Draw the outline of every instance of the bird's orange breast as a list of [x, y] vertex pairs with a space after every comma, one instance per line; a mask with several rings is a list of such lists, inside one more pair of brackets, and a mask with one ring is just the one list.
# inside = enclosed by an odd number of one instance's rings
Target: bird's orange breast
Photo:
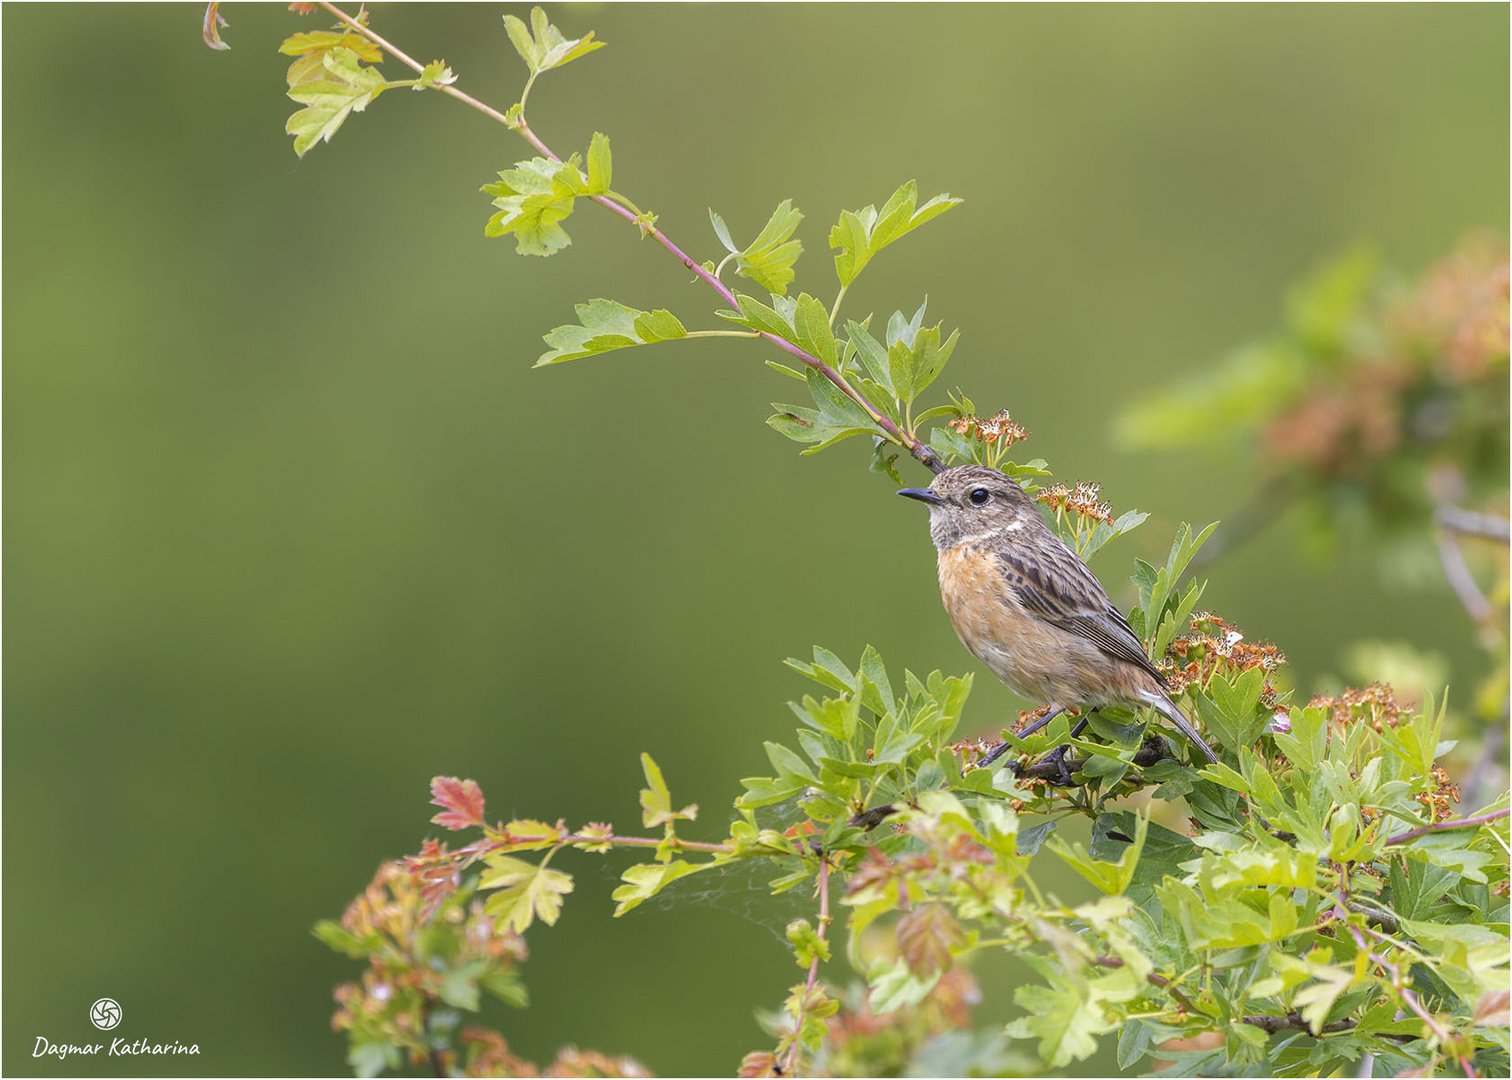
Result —
[[938, 566], [942, 600], [960, 640], [991, 672], [1019, 695], [1040, 701], [1074, 705], [1104, 698], [1105, 669], [1114, 666], [1088, 641], [1049, 623], [1026, 611], [1004, 578], [996, 555], [990, 549], [965, 543], [939, 553]]

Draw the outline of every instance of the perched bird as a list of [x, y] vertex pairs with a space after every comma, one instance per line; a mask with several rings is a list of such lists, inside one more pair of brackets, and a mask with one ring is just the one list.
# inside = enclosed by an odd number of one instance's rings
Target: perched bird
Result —
[[[1219, 760], [1189, 720], [1170, 699], [1167, 684], [1120, 611], [1112, 603], [1097, 578], [1047, 524], [1030, 497], [1015, 481], [994, 469], [969, 464], [939, 472], [929, 488], [902, 489], [899, 494], [928, 504], [931, 534], [938, 552], [938, 573], [943, 603], [962, 643], [1016, 694], [1050, 704], [1052, 711], [1019, 734], [1031, 734], [1067, 708], [1125, 704], [1154, 706], [1211, 762]], [[983, 760], [989, 764], [1008, 748], [1004, 742]], [[1085, 714], [1072, 733], [1078, 734], [1088, 721]]]

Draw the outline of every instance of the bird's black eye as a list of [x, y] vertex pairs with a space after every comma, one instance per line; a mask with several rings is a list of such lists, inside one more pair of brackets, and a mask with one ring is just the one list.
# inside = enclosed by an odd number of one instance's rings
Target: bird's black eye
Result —
[[990, 493], [988, 489], [984, 487], [979, 487], [974, 489], [970, 492], [968, 497], [971, 503], [977, 506], [981, 506], [987, 503], [990, 497]]

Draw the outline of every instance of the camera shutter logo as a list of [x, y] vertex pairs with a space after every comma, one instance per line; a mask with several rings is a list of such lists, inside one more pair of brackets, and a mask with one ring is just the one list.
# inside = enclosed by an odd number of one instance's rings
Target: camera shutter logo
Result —
[[123, 1017], [122, 1008], [118, 1002], [111, 998], [105, 997], [97, 1000], [91, 1005], [89, 1015], [90, 1021], [97, 1029], [109, 1031], [115, 1028], [120, 1024]]

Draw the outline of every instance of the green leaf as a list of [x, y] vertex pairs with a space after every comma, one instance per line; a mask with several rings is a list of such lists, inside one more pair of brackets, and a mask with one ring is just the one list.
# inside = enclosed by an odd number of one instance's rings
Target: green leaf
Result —
[[514, 168], [499, 172], [499, 181], [482, 187], [482, 191], [495, 196], [492, 204], [499, 209], [489, 220], [485, 228], [485, 236], [492, 237], [514, 234], [519, 254], [548, 256], [570, 244], [570, 238], [560, 225], [573, 211], [576, 198], [589, 194], [588, 182], [579, 168], [579, 157], [575, 154], [562, 163], [539, 157], [517, 163]]
[[361, 938], [342, 927], [339, 923], [332, 920], [320, 920], [313, 928], [314, 935], [322, 942], [333, 950], [354, 959], [365, 959], [373, 954], [374, 950], [381, 947], [381, 940], [374, 934]]
[[1269, 711], [1258, 708], [1266, 673], [1256, 667], [1243, 672], [1232, 680], [1222, 675], [1215, 676], [1209, 684], [1210, 695], [1197, 690], [1199, 709], [1208, 727], [1224, 747], [1236, 754], [1254, 744], [1270, 717]]
[[780, 744], [768, 741], [763, 744], [770, 761], [778, 775], [779, 782], [787, 781], [789, 777], [794, 777], [810, 785], [819, 783], [809, 766], [800, 756], [790, 749]]
[[922, 206], [916, 206], [918, 195], [916, 182], [911, 180], [898, 188], [879, 211], [872, 204], [857, 211], [844, 211], [830, 233], [830, 247], [840, 252], [835, 257], [837, 275], [842, 286], [848, 287], [875, 254], [922, 224], [959, 204], [962, 200], [945, 195], [937, 195]]
[[1434, 904], [1458, 884], [1458, 876], [1451, 871], [1424, 861], [1408, 859], [1400, 862], [1393, 860], [1388, 870], [1388, 881], [1392, 908], [1402, 917], [1413, 918], [1429, 915]]
[[[1145, 616], [1146, 643], [1153, 656], [1162, 656], [1165, 648], [1184, 627], [1184, 620], [1201, 594], [1201, 583], [1194, 583], [1185, 594], [1179, 594], [1175, 612], [1167, 614], [1167, 606], [1174, 593], [1175, 587], [1193, 557], [1219, 525], [1215, 521], [1194, 536], [1189, 525], [1183, 522], [1177, 529], [1165, 566], [1157, 570], [1145, 563], [1138, 562], [1134, 580], [1140, 591], [1142, 608]], [[1148, 575], [1154, 570], [1153, 579]]]
[[672, 810], [670, 793], [659, 767], [648, 753], [641, 753], [641, 762], [648, 787], [640, 791], [640, 801], [643, 811], [643, 824], [649, 828], [669, 824], [677, 820], [692, 820], [696, 818], [697, 806], [691, 804], [678, 811]]
[[676, 317], [664, 309], [642, 311], [601, 297], [575, 307], [579, 322], [555, 327], [542, 338], [552, 349], [540, 357], [534, 366], [539, 367], [629, 347], [686, 337], [688, 332]]
[[[836, 342], [830, 329], [826, 308], [815, 298], [805, 293], [799, 296], [795, 311], [794, 326], [798, 345], [806, 351], [832, 368], [836, 366]], [[864, 417], [865, 412], [856, 407]], [[826, 385], [834, 386], [825, 379]]]
[[1319, 981], [1300, 988], [1294, 999], [1303, 1019], [1314, 1034], [1318, 1033], [1340, 995], [1356, 981], [1354, 972], [1346, 968], [1312, 963], [1311, 972]]
[[324, 58], [332, 49], [343, 48], [351, 50], [361, 60], [375, 64], [382, 61], [383, 53], [381, 48], [357, 32], [350, 30], [295, 33], [280, 44], [279, 52], [295, 57], [288, 70], [286, 80], [290, 88], [325, 77]]
[[517, 972], [507, 969], [494, 969], [483, 976], [479, 981], [482, 989], [497, 999], [515, 1008], [526, 1008], [529, 1003], [528, 990]]
[[815, 959], [826, 963], [830, 958], [831, 953], [829, 943], [818, 935], [818, 931], [807, 919], [799, 918], [791, 921], [786, 928], [785, 936], [794, 949], [795, 961], [800, 968], [807, 969]]
[[959, 339], [959, 331], [954, 331], [942, 344], [940, 324], [924, 328], [922, 321], [927, 305], [927, 298], [911, 319], [905, 319], [900, 311], [893, 314], [887, 329], [887, 365], [885, 382], [902, 402], [910, 403], [937, 378], [948, 361]]
[[479, 889], [497, 889], [486, 901], [487, 913], [503, 922], [517, 933], [524, 933], [536, 917], [553, 926], [560, 914], [564, 895], [573, 891], [573, 880], [568, 874], [506, 855], [493, 855], [485, 859], [486, 869], [479, 882]]
[[281, 44], [279, 51], [295, 58], [287, 70], [286, 83], [291, 89], [310, 82], [328, 80], [328, 74], [324, 66], [324, 59], [329, 52], [337, 48], [346, 48], [355, 53], [361, 60], [376, 64], [382, 61], [383, 54], [380, 48], [355, 32], [319, 31], [292, 35]]
[[1327, 711], [1320, 708], [1293, 708], [1287, 711], [1292, 728], [1289, 733], [1276, 732], [1273, 736], [1276, 745], [1303, 776], [1311, 776], [1322, 761], [1327, 739]]
[[865, 326], [853, 321], [847, 321], [846, 329], [847, 336], [869, 377], [882, 387], [892, 396], [897, 397], [897, 392], [892, 382], [887, 349], [869, 333]]
[[603, 194], [611, 190], [612, 182], [612, 169], [609, 137], [596, 131], [592, 137], [587, 156], [587, 186], [589, 194]]
[[[796, 342], [796, 333], [792, 323], [791, 312], [780, 311], [777, 307], [771, 307], [745, 294], [737, 294], [736, 299], [740, 309], [739, 313], [721, 310], [717, 313], [721, 317], [759, 332], [771, 333], [786, 340]], [[774, 303], [781, 299], [773, 296]]]
[[1117, 1047], [1117, 1062], [1120, 1069], [1128, 1073], [1133, 1065], [1150, 1050], [1153, 1043], [1151, 1028], [1145, 1021], [1133, 1020], [1124, 1024], [1120, 1032]]
[[403, 1062], [403, 1055], [399, 1046], [389, 1042], [364, 1036], [360, 1038], [354, 1033], [347, 1057], [347, 1061], [356, 1076], [364, 1078], [375, 1077], [387, 1070], [397, 1070]]
[[419, 76], [418, 82], [414, 89], [437, 88], [450, 85], [456, 81], [456, 74], [441, 60], [437, 60], [425, 65]]
[[1014, 992], [1015, 1001], [1031, 1014], [1021, 1022], [1026, 1034], [1038, 1038], [1038, 1053], [1053, 1068], [1059, 1069], [1073, 1061], [1090, 1057], [1097, 1049], [1097, 1038], [1106, 1028], [1101, 1010], [1090, 1008], [1075, 986], [1050, 987], [1038, 985], [1021, 985]]
[[533, 7], [531, 14], [531, 24], [528, 28], [523, 21], [512, 15], [503, 15], [506, 31], [513, 45], [533, 75], [562, 66], [581, 56], [602, 47], [605, 42], [595, 40], [592, 31], [579, 39], [568, 39], [550, 22], [541, 7]]
[[1106, 894], [1119, 895], [1125, 891], [1134, 877], [1148, 832], [1149, 819], [1142, 816], [1135, 821], [1132, 843], [1125, 844], [1116, 861], [1103, 861], [1090, 855], [1082, 845], [1069, 843], [1056, 837], [1045, 842], [1045, 848], [1058, 856], [1084, 878]]
[[881, 431], [864, 410], [815, 368], [806, 368], [805, 378], [817, 409], [774, 403], [773, 407], [779, 411], [767, 420], [768, 425], [794, 441], [814, 444], [802, 453], [815, 453], [847, 438], [859, 435], [882, 435]]
[[1081, 550], [1082, 561], [1088, 561], [1103, 547], [1112, 540], [1131, 531], [1148, 520], [1148, 513], [1132, 510], [1124, 513], [1111, 524], [1099, 522]]
[[802, 243], [791, 238], [803, 218], [802, 213], [794, 208], [790, 199], [779, 204], [755, 239], [743, 249], [737, 248], [723, 219], [711, 209], [709, 213], [714, 229], [722, 244], [734, 255], [737, 272], [777, 295], [785, 295], [787, 286], [794, 278], [793, 266], [803, 250]]
[[613, 917], [619, 917], [658, 893], [673, 881], [707, 868], [711, 863], [695, 864], [680, 860], [663, 863], [638, 864], [627, 869], [622, 876], [624, 883], [613, 891], [611, 898], [618, 902]]
[[466, 964], [445, 970], [438, 991], [439, 996], [444, 1003], [453, 1007], [469, 1011], [477, 1011], [481, 1004], [481, 992], [476, 979], [478, 968], [476, 964]]
[[[1143, 903], [1153, 895], [1154, 889], [1165, 877], [1181, 877], [1181, 864], [1200, 855], [1200, 851], [1188, 837], [1147, 821], [1145, 842], [1125, 892], [1138, 903]], [[1094, 823], [1089, 852], [1094, 859], [1109, 863], [1119, 862], [1138, 835], [1139, 821], [1134, 814], [1127, 811], [1100, 814]]]
[[720, 242], [730, 254], [738, 254], [739, 250], [734, 243], [727, 225], [721, 216], [710, 207], [708, 212], [712, 226]]
[[901, 957], [891, 962], [881, 962], [868, 972], [868, 980], [870, 987], [869, 1004], [872, 1011], [879, 1015], [885, 1015], [898, 1009], [917, 1004], [925, 998], [938, 982], [942, 972], [921, 976], [914, 974], [906, 960]]
[[750, 777], [740, 780], [746, 791], [735, 800], [737, 809], [752, 810], [786, 801], [809, 786], [806, 781], [793, 777], [784, 780], [768, 777]]
[[384, 77], [373, 68], [363, 66], [357, 53], [352, 48], [336, 47], [322, 53], [323, 77], [299, 83], [288, 90], [288, 97], [305, 107], [293, 114], [286, 123], [286, 132], [294, 137], [293, 150], [300, 158], [319, 141], [329, 142], [351, 113], [363, 111], [388, 85]]

